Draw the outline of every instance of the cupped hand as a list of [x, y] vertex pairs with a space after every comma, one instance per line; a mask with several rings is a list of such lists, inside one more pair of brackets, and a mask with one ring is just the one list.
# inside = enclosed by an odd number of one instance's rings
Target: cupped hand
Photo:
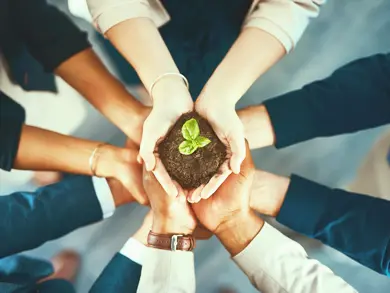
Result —
[[197, 203], [192, 204], [192, 208], [199, 221], [209, 230], [214, 233], [218, 232], [219, 227], [230, 221], [234, 221], [235, 218], [250, 212], [250, 199], [251, 189], [255, 172], [253, 161], [250, 153], [248, 144], [246, 144], [246, 149], [247, 155], [241, 166], [241, 170], [239, 174], [231, 174], [215, 193], [212, 197], [201, 201]]
[[176, 188], [180, 191], [180, 196], [176, 197], [169, 196], [164, 190], [152, 172], [148, 172], [144, 167], [143, 174], [143, 183], [150, 202], [151, 208], [153, 212], [153, 222], [152, 231], [157, 233], [166, 234], [180, 234], [185, 235], [192, 234], [197, 224], [195, 216], [189, 204], [186, 199], [186, 195], [179, 185], [175, 183]]
[[246, 154], [244, 127], [235, 110], [234, 105], [224, 105], [216, 104], [210, 99], [200, 97], [195, 104], [195, 110], [209, 122], [218, 137], [227, 148], [227, 160], [220, 168], [218, 173], [214, 177], [210, 179], [209, 183], [204, 186], [200, 186], [199, 188], [192, 192], [189, 198], [190, 202], [197, 202], [202, 198], [206, 199], [210, 197], [226, 179], [232, 172], [236, 174], [240, 173], [241, 164], [245, 158]]
[[157, 146], [160, 141], [163, 140], [169, 130], [182, 114], [193, 111], [193, 103], [189, 93], [185, 87], [181, 86], [181, 88], [174, 92], [166, 90], [164, 94], [157, 95], [158, 92], [156, 87], [156, 96], [153, 97], [153, 108], [150, 114], [145, 121], [143, 127], [142, 138], [140, 146], [140, 157], [144, 163], [147, 171], [152, 171], [157, 179], [168, 194], [174, 197], [178, 195], [178, 190], [166, 170], [158, 156], [157, 151]]

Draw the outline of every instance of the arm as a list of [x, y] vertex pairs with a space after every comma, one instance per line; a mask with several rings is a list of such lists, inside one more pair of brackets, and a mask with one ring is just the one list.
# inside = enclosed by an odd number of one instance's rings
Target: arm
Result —
[[255, 177], [255, 171], [253, 161], [247, 144], [248, 155], [243, 162], [241, 174], [231, 174], [212, 197], [192, 205], [193, 210], [200, 222], [217, 236], [236, 261], [259, 291], [268, 292], [357, 292], [336, 275], [316, 261], [309, 260], [303, 248], [298, 244], [285, 237], [277, 231], [270, 227], [251, 210], [251, 190]]
[[341, 252], [362, 264], [382, 274], [390, 275], [390, 228], [388, 224], [390, 220], [390, 201], [361, 194], [348, 192], [338, 189], [332, 189], [294, 175], [290, 179], [261, 171], [257, 171], [257, 177], [253, 187], [251, 198], [251, 207], [261, 213], [273, 216], [281, 223], [292, 229], [309, 237], [317, 239]]
[[235, 222], [228, 222], [218, 230], [217, 236], [233, 257], [233, 259], [249, 278], [256, 288], [261, 292], [306, 292], [310, 293], [319, 292], [358, 292], [339, 277], [333, 274], [331, 270], [317, 261], [309, 259], [303, 247], [285, 236], [253, 214], [246, 217], [238, 219], [231, 219]]
[[25, 121], [25, 112], [24, 108], [9, 98], [4, 93], [0, 91], [0, 159], [0, 169], [8, 171], [12, 170], [17, 153], [20, 138], [23, 125]]
[[91, 156], [100, 143], [96, 142], [72, 137], [35, 127], [24, 125], [24, 111], [22, 107], [4, 95], [0, 91], [0, 102], [1, 110], [0, 139], [6, 143], [0, 144], [0, 168], [7, 170], [15, 169], [42, 170], [56, 171], [89, 175], [95, 175], [108, 178], [115, 178], [121, 182], [126, 189], [130, 191], [140, 204], [144, 204], [148, 202], [141, 183], [141, 167], [137, 161], [137, 151], [133, 145], [129, 145], [125, 148], [120, 148], [109, 145], [100, 146], [97, 150], [92, 164], [95, 174], [91, 171], [90, 160]]
[[55, 68], [55, 73], [65, 80], [71, 86], [83, 96], [98, 110], [129, 137], [133, 141], [138, 145], [140, 144], [142, 131], [142, 126], [150, 110], [144, 106], [131, 95], [127, 91], [125, 87], [111, 74], [96, 55], [92, 49], [88, 48], [77, 53], [67, 59]]
[[296, 1], [280, 1], [268, 0], [266, 1], [254, 1], [251, 13], [244, 24], [244, 29], [223, 60], [216, 69], [205, 86], [199, 98], [202, 99], [216, 99], [215, 104], [225, 103], [234, 105], [244, 94], [255, 81], [260, 76], [264, 73], [278, 61], [295, 46], [302, 35], [308, 24], [310, 19], [318, 16], [319, 10], [318, 6], [326, 2], [322, 0], [312, 1], [313, 0]]
[[[137, 293], [195, 293], [195, 280], [194, 257], [192, 251], [181, 251], [179, 247], [177, 251], [164, 250], [159, 246], [157, 242], [150, 241], [150, 237], [148, 240], [148, 250], [143, 262], [142, 272]], [[180, 197], [170, 197], [162, 188], [153, 174], [144, 170], [144, 186], [149, 197], [153, 214], [153, 223], [150, 229], [154, 234], [164, 237], [164, 242], [170, 240], [172, 235], [179, 235], [186, 236], [193, 235], [197, 223], [193, 213], [189, 205], [184, 196]], [[180, 236], [178, 242], [180, 247]], [[186, 247], [191, 250], [193, 247]]]
[[16, 192], [7, 196], [0, 196], [0, 212], [2, 219], [0, 223], [0, 238], [5, 241], [0, 241], [0, 258], [37, 247], [47, 241], [58, 238], [80, 227], [91, 224], [111, 215], [117, 206], [130, 202], [134, 200], [128, 193], [124, 193], [110, 183], [111, 190], [104, 179], [96, 178], [91, 179], [83, 176], [72, 176], [58, 183], [40, 188], [33, 192]]
[[257, 148], [274, 144], [279, 148], [287, 146], [318, 137], [324, 137], [353, 132], [379, 126], [390, 123], [390, 82], [390, 54], [381, 54], [357, 60], [344, 66], [337, 70], [329, 77], [321, 81], [317, 81], [305, 86], [300, 90], [294, 91], [264, 102], [264, 105], [247, 108], [239, 111], [239, 116], [243, 122], [246, 134], [252, 148]]
[[80, 31], [61, 11], [47, 4], [45, 0], [26, 1], [19, 0], [13, 1], [12, 12], [16, 21], [15, 25], [20, 35], [27, 45], [30, 52], [44, 67], [48, 71], [53, 71], [61, 77], [84, 97], [104, 115], [134, 141], [139, 145], [141, 138], [142, 125], [149, 111], [144, 106], [128, 93], [122, 84], [114, 77], [108, 71], [90, 47], [85, 33]]

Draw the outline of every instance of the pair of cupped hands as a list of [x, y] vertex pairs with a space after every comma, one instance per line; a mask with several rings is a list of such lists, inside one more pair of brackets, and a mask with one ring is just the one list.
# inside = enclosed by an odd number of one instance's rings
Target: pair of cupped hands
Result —
[[[246, 151], [243, 125], [235, 110], [235, 103], [231, 103], [201, 94], [194, 104], [192, 100], [187, 88], [183, 85], [181, 88], [177, 88], [172, 92], [162, 84], [161, 88], [155, 88], [153, 95], [153, 106], [143, 124], [138, 156], [137, 157], [138, 163], [143, 164], [146, 170], [153, 173], [155, 177], [167, 194], [172, 197], [185, 196], [189, 202], [194, 203], [210, 197], [228, 177], [232, 173], [238, 174], [240, 171], [240, 167], [246, 155]], [[208, 183], [192, 190], [185, 190], [176, 182], [170, 177], [158, 155], [157, 149], [158, 145], [165, 137], [170, 129], [177, 121], [182, 114], [195, 111], [207, 120], [210, 124], [218, 137], [227, 149], [227, 156], [226, 160], [217, 173]], [[163, 91], [162, 95], [159, 91]]]

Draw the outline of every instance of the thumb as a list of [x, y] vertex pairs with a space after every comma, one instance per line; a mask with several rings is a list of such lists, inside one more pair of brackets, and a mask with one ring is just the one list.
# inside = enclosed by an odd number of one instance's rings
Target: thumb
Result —
[[238, 174], [240, 173], [240, 167], [246, 156], [246, 148], [244, 134], [243, 130], [235, 130], [228, 138], [228, 142], [232, 152], [232, 155], [230, 159], [230, 167], [233, 173]]

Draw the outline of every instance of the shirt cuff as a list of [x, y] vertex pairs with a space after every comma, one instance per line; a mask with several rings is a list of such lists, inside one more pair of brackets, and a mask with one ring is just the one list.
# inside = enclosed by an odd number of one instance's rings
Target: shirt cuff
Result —
[[115, 210], [115, 204], [114, 199], [108, 184], [105, 178], [92, 177], [92, 180], [95, 192], [101, 207], [103, 216], [104, 219], [110, 217], [114, 214]]
[[147, 253], [148, 247], [144, 245], [140, 242], [134, 238], [130, 238], [123, 247], [120, 252], [122, 255], [142, 266], [145, 255]]

